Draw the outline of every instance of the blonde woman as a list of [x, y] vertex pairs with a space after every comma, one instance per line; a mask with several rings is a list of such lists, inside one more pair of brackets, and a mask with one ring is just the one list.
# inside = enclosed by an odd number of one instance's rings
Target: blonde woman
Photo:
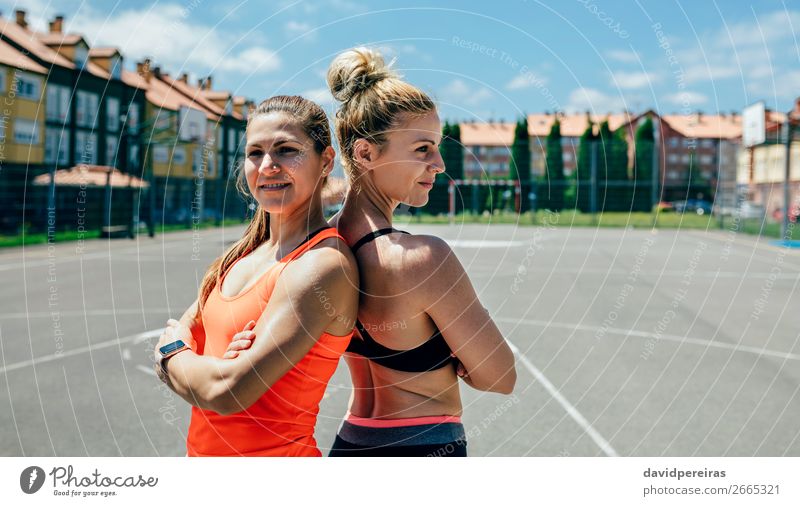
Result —
[[477, 296], [463, 267], [447, 243], [436, 236], [410, 234], [393, 228], [393, 213], [400, 203], [415, 207], [425, 206], [436, 175], [446, 170], [439, 152], [441, 125], [435, 104], [423, 91], [404, 81], [386, 65], [378, 51], [358, 47], [338, 55], [330, 66], [327, 78], [332, 95], [341, 103], [335, 118], [335, 129], [350, 187], [342, 211], [331, 221], [350, 245], [359, 264], [361, 293], [356, 326], [359, 336], [353, 338], [346, 357], [354, 387], [348, 412], [329, 455], [334, 456], [466, 456], [465, 432], [460, 419], [462, 412], [458, 378], [477, 390], [510, 394], [517, 380], [513, 353]]

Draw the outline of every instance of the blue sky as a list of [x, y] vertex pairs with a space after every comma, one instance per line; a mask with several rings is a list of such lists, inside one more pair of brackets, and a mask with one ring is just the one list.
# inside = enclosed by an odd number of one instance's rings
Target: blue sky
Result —
[[215, 88], [227, 88], [258, 101], [276, 93], [300, 93], [320, 101], [329, 111], [336, 107], [325, 87], [324, 75], [329, 62], [340, 50], [363, 44], [380, 47], [408, 80], [430, 92], [438, 100], [443, 118], [454, 120], [512, 120], [525, 113], [559, 110], [603, 113], [654, 108], [663, 113], [737, 111], [760, 99], [771, 109], [788, 110], [800, 91], [800, 2], [644, 1], [609, 2], [600, 0], [428, 2], [413, 0], [398, 2], [354, 0], [236, 1], [187, 0], [154, 2], [85, 0], [11, 2], [0, 0], [4, 16], [11, 16], [16, 7], [26, 8], [35, 27], [42, 29], [54, 14], [65, 14], [67, 30], [84, 33], [91, 44], [121, 46], [129, 68], [142, 56], [151, 56], [173, 75], [187, 70], [193, 79], [212, 73]]

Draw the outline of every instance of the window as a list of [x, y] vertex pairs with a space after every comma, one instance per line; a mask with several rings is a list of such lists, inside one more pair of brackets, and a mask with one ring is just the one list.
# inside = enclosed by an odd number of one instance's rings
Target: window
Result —
[[117, 154], [118, 140], [116, 135], [106, 135], [105, 157], [105, 161], [106, 165], [112, 166], [116, 166], [118, 161], [117, 158]]
[[223, 156], [222, 154], [218, 154], [216, 158], [217, 163], [216, 166], [220, 168], [222, 168], [224, 165]]
[[120, 103], [118, 98], [108, 97], [106, 101], [107, 122], [106, 127], [108, 131], [115, 132], [118, 130], [119, 125]]
[[5, 93], [7, 89], [7, 68], [5, 67], [0, 66], [0, 93]]
[[702, 139], [700, 143], [701, 147], [705, 147], [708, 148], [714, 147], [715, 143], [713, 139]]
[[563, 158], [564, 162], [570, 162], [573, 160], [573, 156], [571, 153], [567, 152], [566, 152], [564, 153], [563, 154]]
[[670, 179], [675, 180], [679, 178], [679, 172], [675, 170], [669, 170], [667, 174], [667, 177]]
[[671, 163], [678, 163], [679, 161], [679, 155], [673, 153], [668, 155], [668, 162]]
[[154, 128], [157, 131], [161, 131], [170, 128], [171, 120], [169, 111], [161, 109], [156, 112], [156, 118]]
[[76, 162], [91, 165], [97, 164], [97, 135], [93, 132], [87, 132], [78, 130], [75, 134], [75, 154]]
[[76, 122], [78, 126], [94, 126], [96, 123], [98, 111], [98, 97], [96, 94], [84, 91], [78, 91], [76, 94], [77, 107], [76, 108]]
[[19, 118], [15, 118], [13, 126], [14, 143], [21, 144], [37, 145], [41, 143], [38, 126], [35, 121]]
[[235, 153], [236, 149], [236, 133], [234, 129], [230, 128], [229, 130], [228, 128], [228, 152], [231, 153]]
[[479, 158], [481, 154], [481, 146], [472, 146], [470, 149], [473, 156], [474, 156], [477, 158]]
[[46, 119], [63, 123], [69, 121], [70, 97], [70, 89], [64, 86], [48, 83], [46, 87]]
[[216, 176], [216, 163], [217, 157], [212, 154], [214, 153], [206, 153], [207, 163], [207, 174], [210, 176]]
[[129, 171], [133, 167], [138, 167], [139, 163], [140, 163], [139, 158], [139, 145], [134, 142], [129, 143], [128, 151]]
[[68, 132], [64, 129], [56, 127], [47, 127], [45, 130], [45, 150], [44, 161], [47, 163], [54, 163], [58, 165], [64, 165], [68, 163], [68, 150], [69, 146], [68, 139]]
[[74, 59], [75, 63], [78, 68], [84, 68], [88, 59], [88, 55], [89, 49], [84, 43], [80, 43], [75, 46]]
[[700, 159], [700, 164], [707, 165], [712, 164], [713, 162], [713, 156], [709, 155], [702, 155], [698, 158]]
[[111, 76], [116, 79], [121, 79], [122, 63], [122, 59], [118, 56], [114, 56], [111, 60], [110, 64], [111, 72]]
[[671, 137], [669, 140], [669, 146], [672, 147], [678, 147], [680, 139], [677, 137]]
[[168, 162], [169, 158], [169, 152], [167, 146], [152, 146], [153, 152], [153, 159], [155, 163], [164, 163]]
[[138, 131], [139, 119], [139, 109], [138, 105], [134, 103], [130, 103], [128, 109], [126, 120], [128, 127], [132, 133], [136, 133]]
[[683, 154], [681, 157], [681, 162], [684, 163], [688, 163], [690, 158], [688, 154]]
[[19, 98], [34, 100], [40, 100], [42, 81], [38, 76], [17, 71], [15, 71], [14, 78], [14, 83], [16, 95]]
[[202, 150], [199, 148], [195, 148], [192, 152], [192, 158], [193, 156], [192, 165], [193, 174], [198, 175], [203, 171], [203, 161]]
[[186, 153], [185, 148], [181, 147], [174, 148], [172, 160], [173, 164], [181, 165], [186, 163]]

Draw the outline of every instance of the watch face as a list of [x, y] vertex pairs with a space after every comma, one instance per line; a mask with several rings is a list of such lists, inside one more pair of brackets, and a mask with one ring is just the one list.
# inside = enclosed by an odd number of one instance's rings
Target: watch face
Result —
[[185, 347], [183, 340], [178, 340], [174, 342], [166, 345], [160, 348], [159, 351], [162, 355], [167, 355], [181, 348]]

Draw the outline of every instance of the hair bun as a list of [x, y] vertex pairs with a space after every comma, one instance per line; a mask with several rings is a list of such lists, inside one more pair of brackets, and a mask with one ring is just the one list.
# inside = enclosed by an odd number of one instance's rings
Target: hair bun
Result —
[[382, 56], [377, 50], [364, 47], [358, 47], [346, 51], [338, 55], [330, 65], [327, 75], [327, 82], [334, 99], [344, 103], [381, 80], [398, 76], [391, 68], [392, 62], [387, 65]]

